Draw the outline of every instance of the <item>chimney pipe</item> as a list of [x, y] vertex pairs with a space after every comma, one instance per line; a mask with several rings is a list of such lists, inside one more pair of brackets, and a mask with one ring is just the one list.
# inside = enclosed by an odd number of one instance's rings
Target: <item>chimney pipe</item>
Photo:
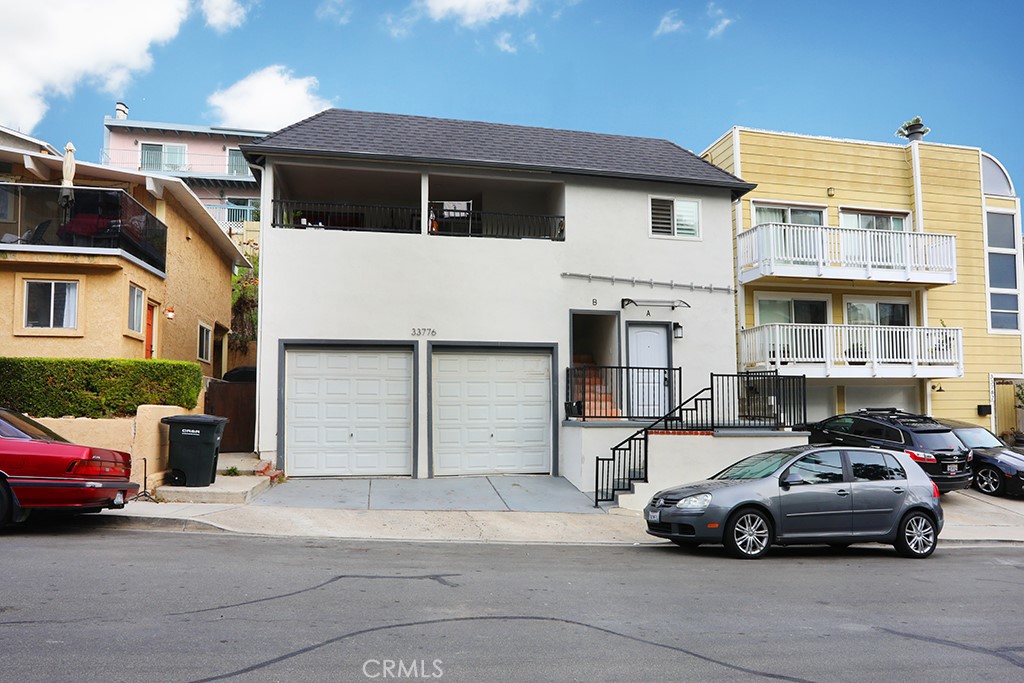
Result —
[[128, 118], [128, 112], [129, 108], [125, 103], [121, 102], [116, 102], [115, 107], [115, 118], [119, 120], [124, 120]]

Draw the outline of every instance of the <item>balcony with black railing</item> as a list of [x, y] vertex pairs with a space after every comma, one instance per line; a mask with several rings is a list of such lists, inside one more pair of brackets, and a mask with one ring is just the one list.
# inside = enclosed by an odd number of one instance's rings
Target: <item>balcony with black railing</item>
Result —
[[162, 272], [166, 270], [167, 226], [123, 190], [94, 188], [0, 183], [0, 247], [11, 247], [21, 250], [30, 250], [34, 247], [58, 247], [71, 252], [81, 249], [116, 249], [131, 255]]
[[[280, 228], [337, 230], [417, 234], [422, 232], [422, 214], [420, 206], [288, 200], [275, 200], [272, 226]], [[451, 206], [452, 202], [429, 202], [426, 231], [433, 236], [470, 237], [563, 241], [565, 230], [564, 216], [525, 213], [491, 212]]]

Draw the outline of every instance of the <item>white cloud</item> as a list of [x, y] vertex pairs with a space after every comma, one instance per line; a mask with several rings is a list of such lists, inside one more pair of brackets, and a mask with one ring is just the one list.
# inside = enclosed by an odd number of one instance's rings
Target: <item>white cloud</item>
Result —
[[102, 4], [82, 2], [78, 0], [31, 1], [5, 3], [0, 29], [0, 45], [4, 45], [4, 56], [0, 63], [0, 81], [3, 85], [3, 95], [0, 99], [0, 124], [27, 132], [31, 131], [45, 115], [49, 107], [48, 100], [54, 96], [70, 96], [78, 85], [84, 82], [96, 85], [116, 97], [122, 96], [133, 76], [146, 71], [152, 66], [151, 47], [174, 39], [188, 14], [189, 0], [108, 0]]
[[506, 53], [513, 54], [517, 53], [517, 48], [513, 43], [511, 33], [506, 31], [501, 33], [496, 40], [495, 43], [499, 50]]
[[673, 9], [669, 11], [662, 17], [658, 26], [654, 33], [655, 37], [676, 32], [684, 28], [685, 26], [684, 22], [678, 18], [678, 10]]
[[249, 7], [236, 0], [200, 0], [200, 8], [208, 26], [219, 32], [223, 33], [240, 26], [244, 23]]
[[315, 15], [318, 20], [331, 21], [341, 25], [348, 24], [351, 19], [352, 11], [347, 5], [348, 0], [323, 0], [316, 8]]
[[249, 129], [273, 131], [296, 122], [333, 106], [332, 102], [315, 94], [319, 84], [315, 76], [295, 77], [290, 70], [282, 65], [271, 65], [249, 75], [225, 89], [216, 91], [207, 98], [207, 103], [212, 107], [219, 125]]
[[439, 21], [450, 18], [467, 27], [473, 27], [487, 23], [506, 16], [522, 16], [531, 8], [532, 0], [416, 0], [414, 6], [435, 21]]
[[708, 4], [707, 11], [708, 16], [716, 21], [715, 25], [708, 31], [707, 38], [714, 38], [722, 34], [728, 26], [734, 23], [734, 19], [730, 18], [725, 15], [725, 11], [720, 8], [713, 1]]

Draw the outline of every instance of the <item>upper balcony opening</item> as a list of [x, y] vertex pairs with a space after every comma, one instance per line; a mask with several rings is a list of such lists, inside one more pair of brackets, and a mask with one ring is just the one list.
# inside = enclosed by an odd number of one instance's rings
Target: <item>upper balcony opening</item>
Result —
[[424, 215], [421, 173], [334, 168], [318, 166], [278, 165], [275, 170], [276, 195], [272, 220], [275, 227], [304, 228], [402, 233], [426, 233], [440, 236], [564, 240], [564, 191], [561, 183], [431, 174], [428, 179], [429, 192]]
[[560, 183], [526, 182], [505, 179], [430, 175], [429, 230], [431, 234], [457, 236], [502, 238], [564, 240], [564, 211], [563, 188]]
[[58, 247], [70, 253], [91, 248], [118, 249], [135, 257], [162, 272], [166, 271], [167, 226], [121, 189], [109, 189], [11, 184], [0, 183], [0, 218], [6, 222], [0, 223], [0, 246], [16, 246], [20, 249], [30, 250], [34, 247]]
[[737, 236], [738, 276], [741, 285], [766, 277], [829, 278], [929, 284], [951, 284], [956, 282], [956, 239], [954, 235], [916, 232], [784, 223], [764, 223], [741, 233]]

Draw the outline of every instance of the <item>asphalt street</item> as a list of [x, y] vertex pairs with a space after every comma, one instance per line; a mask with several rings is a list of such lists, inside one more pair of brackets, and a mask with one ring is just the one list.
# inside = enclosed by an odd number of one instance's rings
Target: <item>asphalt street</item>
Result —
[[778, 549], [759, 562], [728, 559], [719, 547], [688, 551], [666, 546], [549, 546], [349, 541], [115, 529], [87, 517], [73, 522], [41, 520], [0, 534], [0, 625], [3, 681], [369, 681], [429, 679], [447, 681], [907, 681], [1024, 680], [1024, 650], [1019, 605], [1024, 579], [1024, 549], [1017, 547], [942, 547], [925, 561], [900, 559], [889, 546]]

